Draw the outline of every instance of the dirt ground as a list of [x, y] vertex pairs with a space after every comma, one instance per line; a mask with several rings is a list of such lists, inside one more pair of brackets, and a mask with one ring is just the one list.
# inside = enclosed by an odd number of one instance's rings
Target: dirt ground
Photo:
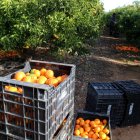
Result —
[[[116, 46], [127, 45], [125, 41], [120, 39], [102, 36], [96, 43], [89, 42], [88, 49], [89, 47], [90, 54], [83, 56], [68, 57], [64, 59], [60, 59], [60, 60], [53, 57], [48, 57], [47, 52], [43, 51], [42, 53], [33, 54], [32, 59], [50, 61], [62, 62], [75, 64], [77, 68], [76, 69], [76, 83], [75, 102], [75, 113], [79, 110], [84, 109], [87, 90], [87, 86], [88, 82], [102, 82], [107, 81], [124, 80], [128, 80], [132, 79], [135, 80], [140, 83], [140, 62], [138, 61], [140, 57], [140, 53], [133, 53], [123, 52], [116, 50], [115, 49]], [[140, 138], [139, 134], [140, 132], [140, 125], [136, 125], [138, 126], [134, 126], [123, 128], [117, 128], [112, 130], [112, 132], [113, 140], [139, 140]], [[130, 61], [132, 57], [138, 59], [138, 60], [132, 62]]]

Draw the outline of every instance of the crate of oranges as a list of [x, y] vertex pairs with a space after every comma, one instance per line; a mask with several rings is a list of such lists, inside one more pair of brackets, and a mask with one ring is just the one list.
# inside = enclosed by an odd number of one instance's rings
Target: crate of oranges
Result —
[[77, 116], [74, 123], [75, 123], [74, 126], [73, 136], [73, 140], [82, 140], [86, 139], [93, 140], [112, 140], [111, 136], [110, 121], [109, 116], [105, 115], [106, 114], [93, 113], [85, 111], [79, 111], [77, 114]]
[[0, 127], [0, 133], [6, 134], [8, 136], [15, 138], [15, 137], [21, 140], [24, 139], [29, 139], [31, 140], [38, 139], [42, 140], [51, 139], [60, 125], [71, 109], [74, 103], [75, 78], [75, 66], [70, 64], [65, 64], [59, 63], [31, 60], [25, 63], [25, 67], [11, 74], [4, 77], [0, 77], [0, 117], [0, 126], [2, 126], [2, 130]]

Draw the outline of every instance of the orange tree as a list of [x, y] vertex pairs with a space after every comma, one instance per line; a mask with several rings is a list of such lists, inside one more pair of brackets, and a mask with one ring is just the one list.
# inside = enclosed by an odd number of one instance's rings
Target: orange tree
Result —
[[126, 6], [118, 8], [117, 8], [106, 14], [104, 20], [105, 18], [106, 23], [109, 23], [108, 19], [111, 17], [112, 13], [116, 13], [117, 23], [117, 27], [120, 33], [124, 34], [125, 35], [127, 40], [130, 41], [134, 42], [138, 44], [140, 43], [139, 40], [140, 42], [140, 11], [139, 13], [140, 9], [140, 2], [136, 1], [131, 5]]
[[102, 5], [99, 0], [19, 0], [1, 0], [0, 5], [0, 31], [1, 29], [0, 36], [0, 46], [4, 49], [20, 49], [25, 46], [31, 47], [46, 46], [46, 44], [51, 44], [51, 46], [56, 46], [54, 51], [61, 52], [65, 51], [72, 54], [78, 52], [76, 53], [81, 53], [84, 48], [82, 44], [88, 39], [92, 37], [95, 38], [99, 35], [101, 24], [101, 19], [103, 11]]

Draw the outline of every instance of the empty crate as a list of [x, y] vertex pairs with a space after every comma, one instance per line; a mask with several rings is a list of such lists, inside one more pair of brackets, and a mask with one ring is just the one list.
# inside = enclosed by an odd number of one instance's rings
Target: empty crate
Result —
[[122, 126], [126, 126], [138, 124], [140, 123], [140, 109], [139, 105], [140, 99], [140, 84], [139, 84], [135, 82], [130, 80], [131, 81], [117, 81], [113, 83], [115, 84], [125, 93], [125, 97], [127, 101], [126, 105], [127, 104], [125, 111], [124, 119], [121, 125]]
[[110, 122], [112, 127], [114, 127], [120, 125], [122, 121], [124, 116], [124, 112], [126, 104], [125, 102], [126, 102], [124, 98], [124, 93], [116, 86], [111, 83], [102, 83], [97, 82], [93, 83], [89, 83], [88, 86], [88, 90], [87, 94], [86, 105], [85, 110], [92, 112], [96, 112], [108, 114], [110, 115]]
[[[75, 66], [73, 65], [56, 63], [31, 60], [31, 61], [27, 62], [25, 68], [19, 71], [29, 72], [32, 69], [36, 68], [37, 69], [45, 68], [54, 70], [56, 74], [67, 74], [68, 78], [56, 87], [50, 86], [44, 84], [30, 83], [20, 81], [12, 80], [11, 78], [14, 73], [9, 75], [5, 77], [0, 77], [0, 134], [4, 134], [12, 138], [16, 138], [22, 140], [47, 140], [51, 139], [58, 128], [71, 109], [74, 103], [75, 78]], [[21, 94], [14, 92], [6, 91], [4, 87], [10, 85], [22, 89], [23, 93]]]

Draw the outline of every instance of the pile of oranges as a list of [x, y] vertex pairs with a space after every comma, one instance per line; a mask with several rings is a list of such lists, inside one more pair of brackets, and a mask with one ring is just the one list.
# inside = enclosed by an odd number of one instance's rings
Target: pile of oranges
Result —
[[55, 75], [53, 70], [48, 70], [44, 68], [40, 69], [42, 70], [35, 69], [31, 69], [31, 71], [26, 73], [25, 73], [21, 71], [19, 71], [16, 73], [15, 74], [13, 79], [16, 80], [26, 82], [36, 83], [41, 84], [45, 84], [50, 85], [56, 87], [68, 77], [68, 75], [64, 74], [66, 75], [62, 75], [57, 77], [53, 76]]
[[107, 126], [108, 123], [106, 119], [103, 119], [102, 121], [99, 119], [89, 120], [85, 120], [81, 117], [77, 119], [76, 118], [76, 123], [74, 131], [74, 135], [77, 136], [84, 138], [87, 138], [93, 140], [110, 140], [110, 135], [109, 137], [110, 132], [108, 128], [107, 129], [108, 124]]
[[7, 85], [6, 87], [5, 85], [5, 90], [7, 91], [14, 92], [22, 94], [23, 92], [22, 88], [18, 87], [14, 87], [14, 86]]

